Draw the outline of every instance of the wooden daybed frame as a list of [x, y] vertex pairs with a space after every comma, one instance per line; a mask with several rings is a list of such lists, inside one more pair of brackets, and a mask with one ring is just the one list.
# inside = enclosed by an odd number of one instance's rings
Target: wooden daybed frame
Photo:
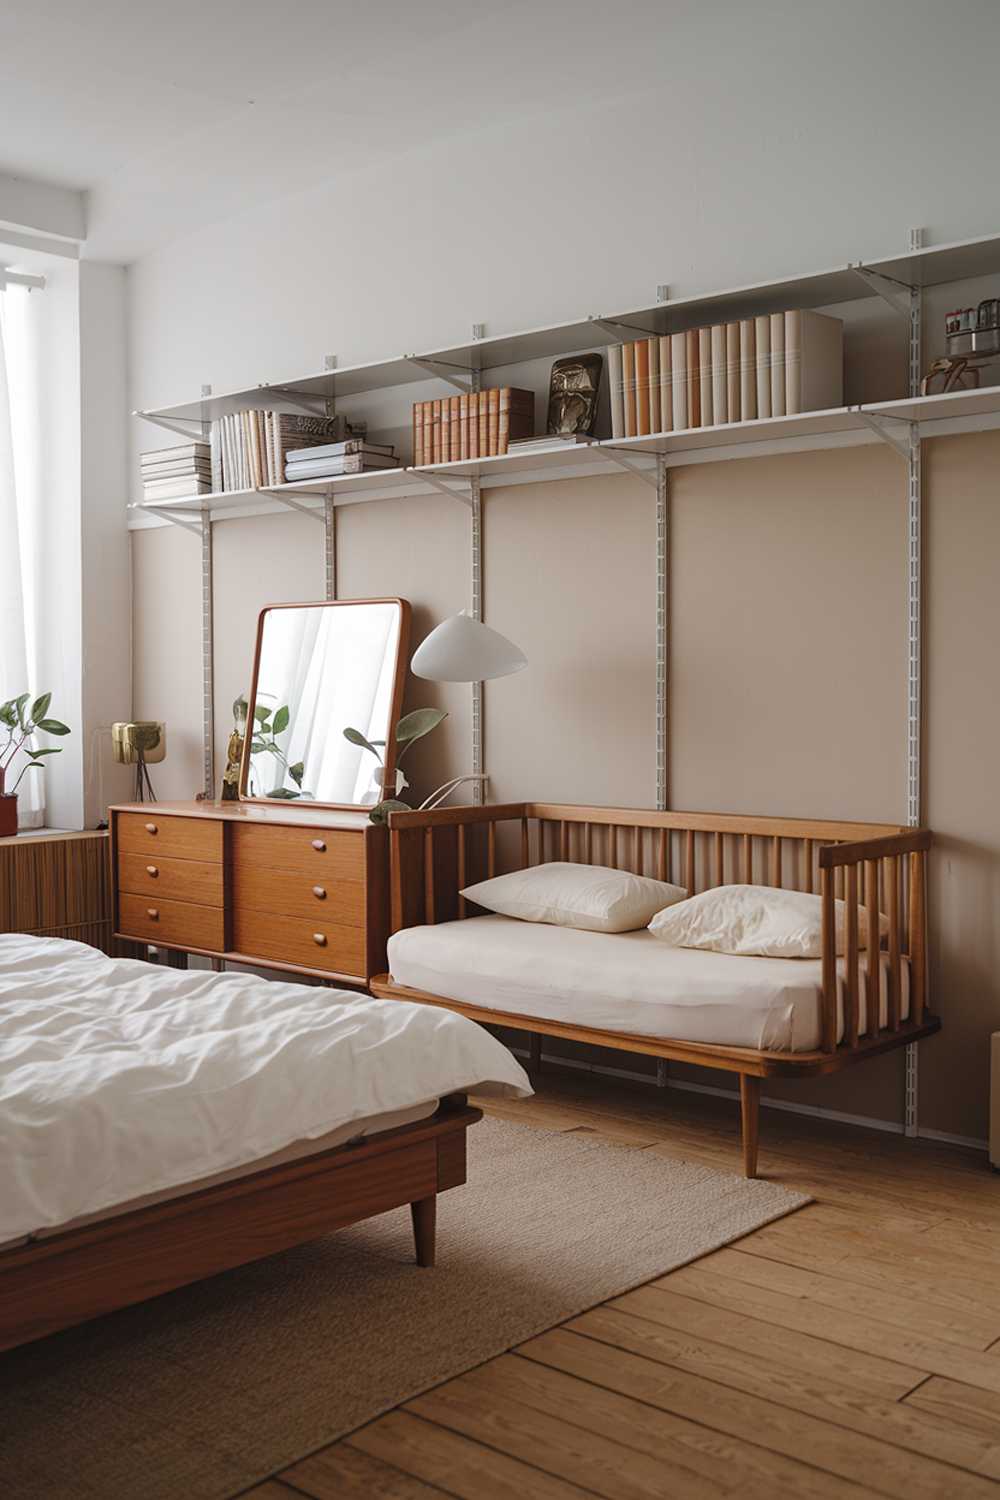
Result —
[[[381, 998], [422, 1002], [454, 1010], [475, 1021], [739, 1073], [744, 1171], [749, 1178], [757, 1174], [760, 1084], [767, 1077], [805, 1077], [826, 1074], [932, 1035], [941, 1025], [928, 1007], [927, 870], [931, 832], [897, 825], [623, 809], [527, 802], [390, 814], [392, 930], [459, 919], [480, 912], [458, 894], [463, 886], [496, 873], [499, 839], [504, 869], [518, 869], [553, 859], [607, 865], [682, 883], [691, 894], [725, 883], [764, 883], [822, 895], [822, 1046], [813, 1052], [781, 1052], [671, 1040], [580, 1026], [470, 1005], [395, 984], [388, 974], [373, 979], [371, 992]], [[879, 910], [888, 916], [888, 1024], [879, 1028], [879, 953], [870, 948], [862, 979], [876, 1026], [862, 1034], [858, 970], [859, 914], [864, 909], [874, 930]], [[843, 1039], [838, 1043], [837, 968], [834, 900], [846, 900], [846, 996]], [[910, 963], [910, 1015], [901, 1017], [902, 958]]]
[[481, 1111], [468, 1106], [464, 1095], [443, 1097], [435, 1114], [426, 1120], [376, 1134], [357, 1145], [346, 1145], [83, 1226], [0, 1251], [0, 1351], [275, 1253], [410, 1203], [418, 1265], [433, 1266], [435, 1253], [436, 1194], [466, 1181], [466, 1130], [481, 1117]]

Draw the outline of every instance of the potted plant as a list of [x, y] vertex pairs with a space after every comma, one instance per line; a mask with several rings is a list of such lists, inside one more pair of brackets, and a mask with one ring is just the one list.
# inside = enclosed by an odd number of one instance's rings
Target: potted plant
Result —
[[[32, 768], [44, 768], [45, 757], [58, 753], [61, 747], [35, 748], [31, 742], [37, 732], [58, 736], [69, 735], [70, 729], [60, 721], [47, 717], [52, 694], [48, 692], [41, 695], [27, 708], [30, 694], [26, 692], [0, 706], [0, 837], [16, 834], [18, 825], [17, 806], [17, 789], [25, 773]], [[13, 764], [19, 752], [23, 752], [25, 762], [16, 778], [11, 782], [14, 768]], [[2, 742], [5, 729], [6, 741]]]
[[447, 716], [446, 711], [430, 708], [416, 709], [399, 719], [394, 736], [399, 748], [395, 758], [394, 786], [387, 785], [383, 757], [380, 752], [386, 746], [383, 740], [370, 741], [356, 728], [350, 727], [343, 729], [343, 735], [350, 743], [370, 752], [378, 763], [373, 776], [373, 789], [362, 801], [372, 804], [368, 819], [374, 823], [385, 823], [389, 812], [396, 810], [410, 810], [408, 804], [400, 801], [397, 794], [407, 788], [408, 783], [399, 766], [412, 743], [434, 730]]

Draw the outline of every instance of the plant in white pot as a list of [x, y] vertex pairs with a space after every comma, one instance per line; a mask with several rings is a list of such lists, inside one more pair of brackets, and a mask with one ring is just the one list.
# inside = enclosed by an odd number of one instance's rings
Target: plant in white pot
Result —
[[[61, 737], [71, 732], [68, 726], [47, 716], [52, 694], [48, 692], [41, 695], [28, 707], [30, 693], [25, 693], [0, 705], [0, 837], [16, 834], [18, 825], [17, 806], [17, 789], [24, 775], [33, 768], [44, 769], [44, 758], [60, 752], [60, 747], [35, 748], [32, 741], [37, 732]], [[24, 762], [14, 780], [15, 762], [20, 753]]]

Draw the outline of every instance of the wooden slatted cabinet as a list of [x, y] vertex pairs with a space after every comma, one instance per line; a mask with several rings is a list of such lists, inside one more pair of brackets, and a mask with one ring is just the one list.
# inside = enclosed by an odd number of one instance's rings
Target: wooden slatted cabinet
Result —
[[387, 837], [385, 829], [372, 825], [364, 812], [269, 805], [197, 802], [133, 804], [111, 808], [115, 934], [171, 951], [201, 954], [314, 975], [350, 985], [366, 986], [371, 975], [384, 969], [388, 921]]

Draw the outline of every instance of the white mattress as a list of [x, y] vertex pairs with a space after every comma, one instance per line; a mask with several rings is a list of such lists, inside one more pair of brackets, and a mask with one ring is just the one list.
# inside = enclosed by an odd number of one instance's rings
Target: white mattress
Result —
[[[821, 960], [739, 957], [669, 946], [644, 929], [624, 934], [594, 933], [494, 915], [400, 930], [389, 941], [390, 974], [398, 984], [487, 1009], [598, 1029], [666, 1039], [792, 1052], [813, 1050], [821, 1045]], [[886, 1022], [888, 964], [884, 955], [881, 968], [881, 1022]], [[844, 959], [840, 961], [839, 1037], [843, 1032]], [[908, 971], [904, 961], [902, 1014], [909, 1011]], [[866, 1022], [862, 956], [861, 1017]]]
[[321, 1149], [400, 1120], [400, 1112], [430, 1112], [442, 1095], [470, 1090], [499, 1097], [524, 1097], [532, 1093], [526, 1074], [509, 1052], [482, 1028], [460, 1016], [418, 1005], [389, 1006], [352, 992], [266, 980], [250, 974], [183, 971], [130, 960], [114, 960], [83, 944], [13, 934], [0, 936], [0, 1245], [159, 1195], [183, 1192], [226, 1173], [255, 1170], [279, 1151]]

